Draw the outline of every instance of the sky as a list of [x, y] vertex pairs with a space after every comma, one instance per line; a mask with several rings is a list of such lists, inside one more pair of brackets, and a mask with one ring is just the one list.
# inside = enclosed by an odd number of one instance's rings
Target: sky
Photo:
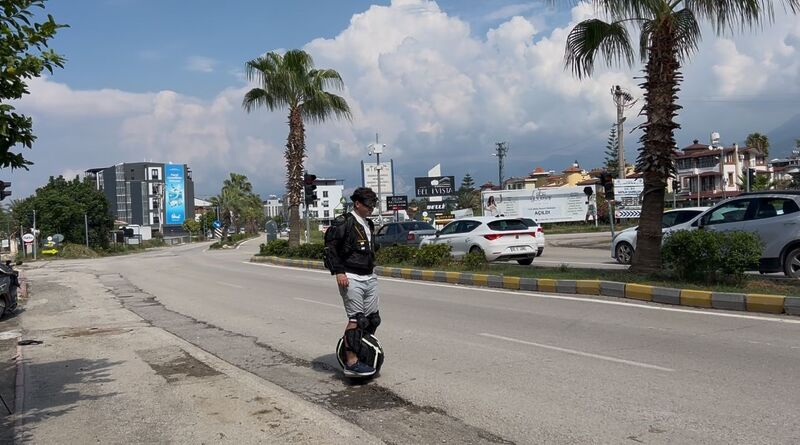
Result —
[[[588, 3], [505, 0], [278, 1], [144, 0], [47, 1], [46, 12], [70, 27], [61, 30], [49, 45], [68, 59], [64, 69], [29, 82], [31, 94], [13, 105], [33, 118], [37, 142], [24, 155], [35, 164], [28, 170], [3, 171], [3, 179], [12, 181], [13, 198], [27, 197], [52, 176], [74, 177], [88, 169], [144, 160], [189, 164], [198, 197], [216, 195], [229, 172], [246, 174], [262, 198], [285, 191], [283, 151], [288, 131], [286, 111], [257, 110], [246, 114], [241, 105], [244, 94], [254, 86], [244, 78], [244, 63], [267, 52], [298, 48], [310, 52], [317, 67], [336, 69], [344, 79], [343, 95], [353, 111], [353, 119], [306, 125], [307, 169], [319, 177], [343, 179], [348, 190], [361, 184], [360, 162], [375, 162], [366, 154], [377, 133], [386, 147], [383, 158], [394, 160], [396, 194], [413, 195], [414, 177], [423, 176], [436, 164], [459, 181], [469, 172], [478, 184], [497, 180], [497, 158], [492, 156], [496, 142], [507, 141], [506, 176], [524, 176], [538, 167], [560, 172], [576, 161], [586, 170], [602, 165], [609, 130], [616, 116], [609, 89], [618, 84], [629, 90], [640, 102], [626, 113], [625, 158], [632, 162], [637, 154], [642, 93], [638, 86], [642, 67], [600, 67], [591, 78], [579, 80], [564, 68], [564, 49], [567, 33], [578, 21], [598, 16]], [[775, 22], [753, 30], [720, 36], [705, 26], [699, 50], [683, 68], [677, 141], [680, 148], [697, 139], [707, 143], [711, 132], [719, 132], [723, 143], [742, 142], [749, 132], [767, 133], [800, 114], [800, 19], [777, 8]], [[771, 152], [786, 154], [792, 147], [773, 147]]]

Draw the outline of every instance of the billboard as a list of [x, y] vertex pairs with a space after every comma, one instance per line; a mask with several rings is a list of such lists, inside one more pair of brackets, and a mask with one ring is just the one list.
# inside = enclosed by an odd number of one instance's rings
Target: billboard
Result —
[[185, 219], [185, 200], [184, 169], [182, 164], [165, 164], [165, 207], [166, 215], [164, 223], [171, 225], [180, 225], [184, 223]]
[[[388, 162], [381, 162], [380, 176], [381, 194], [384, 198], [394, 193], [393, 186], [394, 184], [392, 160]], [[378, 163], [366, 163], [362, 161], [362, 183], [364, 187], [368, 187], [377, 193], [378, 189]]]
[[542, 188], [523, 190], [510, 190], [488, 191], [482, 192], [482, 203], [484, 216], [525, 217], [533, 219], [540, 223], [579, 221], [584, 221], [588, 211], [588, 201], [582, 187], [576, 186], [568, 186], [564, 187]]
[[642, 178], [635, 179], [614, 179], [615, 200], [619, 203], [615, 209], [615, 213], [618, 218], [639, 218], [641, 211], [641, 197], [644, 187]]
[[416, 197], [438, 197], [455, 195], [455, 180], [454, 176], [437, 176], [435, 177], [416, 177], [415, 181]]
[[387, 209], [397, 211], [402, 210], [406, 210], [408, 207], [408, 200], [406, 195], [396, 195], [387, 197]]

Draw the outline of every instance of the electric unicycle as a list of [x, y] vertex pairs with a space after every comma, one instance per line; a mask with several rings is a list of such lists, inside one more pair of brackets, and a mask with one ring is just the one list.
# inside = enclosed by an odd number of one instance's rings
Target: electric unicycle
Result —
[[[360, 351], [357, 353], [359, 361], [372, 367], [375, 369], [375, 373], [369, 376], [360, 377], [352, 376], [347, 376], [351, 378], [370, 378], [376, 376], [379, 372], [384, 361], [384, 351], [377, 338], [373, 335], [363, 332], [361, 339], [361, 344]], [[344, 338], [342, 337], [337, 341], [336, 354], [339, 365], [344, 369], [346, 360], [344, 342]]]

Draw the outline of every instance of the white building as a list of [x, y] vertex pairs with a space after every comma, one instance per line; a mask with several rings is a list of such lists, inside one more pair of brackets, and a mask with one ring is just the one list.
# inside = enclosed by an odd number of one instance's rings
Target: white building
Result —
[[335, 217], [342, 212], [344, 205], [342, 202], [344, 186], [343, 180], [333, 179], [318, 179], [314, 182], [317, 186], [316, 192], [318, 199], [310, 208], [312, 218], [318, 219], [320, 224], [326, 226], [330, 225]]
[[266, 201], [263, 201], [264, 211], [265, 216], [269, 219], [272, 219], [278, 217], [283, 217], [285, 220], [285, 214], [284, 210], [283, 199], [279, 198], [275, 195], [270, 195]]

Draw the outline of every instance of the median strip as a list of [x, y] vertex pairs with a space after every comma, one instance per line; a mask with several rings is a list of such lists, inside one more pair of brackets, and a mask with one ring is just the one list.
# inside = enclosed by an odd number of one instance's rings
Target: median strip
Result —
[[[535, 278], [463, 272], [426, 270], [380, 266], [375, 268], [375, 274], [382, 276], [423, 281], [538, 292], [586, 295], [594, 295], [632, 299], [657, 303], [695, 307], [778, 314], [800, 315], [800, 297], [787, 297], [778, 295], [731, 293], [686, 289], [678, 289], [631, 283], [626, 283], [598, 280], [560, 280], [544, 278]], [[253, 256], [250, 261], [256, 263], [265, 263], [314, 269], [325, 269], [321, 261], [290, 259], [266, 256]]]

